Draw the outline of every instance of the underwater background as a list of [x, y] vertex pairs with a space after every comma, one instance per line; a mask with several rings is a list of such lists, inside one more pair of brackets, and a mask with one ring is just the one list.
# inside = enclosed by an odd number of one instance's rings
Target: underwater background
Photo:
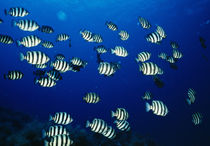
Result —
[[[66, 33], [70, 35], [71, 43], [72, 47], [69, 47], [67, 42], [58, 43], [51, 49], [47, 49], [40, 46], [32, 48], [19, 47], [14, 43], [10, 45], [4, 44], [0, 44], [0, 61], [1, 65], [0, 92], [1, 119], [0, 123], [1, 129], [14, 125], [6, 124], [19, 119], [16, 114], [10, 114], [10, 110], [17, 111], [35, 118], [36, 120], [30, 128], [34, 127], [42, 137], [41, 130], [49, 119], [49, 115], [58, 112], [67, 112], [71, 114], [74, 120], [71, 124], [72, 128], [79, 126], [87, 131], [87, 136], [93, 134], [90, 130], [85, 128], [86, 121], [96, 118], [101, 118], [112, 125], [111, 111], [119, 107], [125, 108], [129, 113], [129, 122], [133, 133], [138, 133], [144, 137], [148, 137], [154, 141], [153, 145], [168, 146], [186, 145], [189, 146], [205, 146], [209, 145], [210, 132], [210, 110], [209, 106], [210, 100], [210, 80], [209, 76], [210, 72], [209, 52], [210, 26], [210, 18], [209, 14], [210, 0], [178, 0], [174, 1], [168, 0], [149, 0], [145, 1], [139, 0], [66, 0], [38, 0], [34, 1], [30, 0], [23, 0], [15, 1], [9, 0], [0, 2], [0, 17], [5, 22], [0, 25], [0, 33], [11, 36], [16, 41], [25, 36], [31, 34], [35, 34], [41, 38], [55, 42], [56, 35], [60, 33]], [[69, 72], [62, 74], [63, 80], [58, 82], [55, 87], [49, 88], [44, 88], [34, 84], [34, 78], [33, 71], [36, 69], [32, 67], [26, 62], [21, 62], [19, 58], [20, 52], [26, 52], [29, 50], [39, 50], [45, 53], [52, 58], [57, 54], [64, 54], [66, 58], [77, 57], [82, 58], [88, 62], [87, 66], [79, 72]], [[99, 74], [96, 53], [93, 48], [99, 44], [85, 42], [80, 34], [80, 29], [87, 29], [102, 35], [103, 39], [103, 44], [108, 48], [112, 48], [117, 45], [122, 45], [128, 50], [129, 56], [122, 58], [109, 54], [103, 54], [102, 59], [116, 62], [120, 61], [121, 67], [112, 77], [106, 77]], [[39, 31], [29, 32], [25, 32], [11, 25], [13, 18], [4, 14], [4, 9], [8, 9], [12, 7], [24, 7], [30, 12], [30, 16], [26, 17], [34, 20], [42, 25], [49, 25], [53, 27], [55, 31], [52, 35], [41, 33]], [[135, 61], [137, 53], [146, 50], [154, 54], [151, 58], [153, 62], [157, 63], [165, 72], [160, 77], [164, 84], [163, 88], [159, 88], [155, 85], [151, 76], [145, 76], [140, 73], [138, 65]], [[138, 15], [148, 19], [152, 25], [152, 30], [155, 30], [155, 25], [162, 25], [168, 37], [159, 45], [150, 43], [146, 41], [145, 37], [151, 30], [145, 30], [138, 25]], [[162, 100], [167, 106], [169, 110], [168, 116], [163, 117], [154, 115], [152, 112], [145, 112], [145, 101], [141, 98], [147, 90], [151, 91], [156, 99]], [[161, 52], [171, 53], [170, 41], [177, 41], [184, 56], [177, 62], [178, 70], [171, 69], [169, 64], [159, 59], [157, 55]], [[120, 40], [117, 33], [108, 30], [104, 23], [107, 21], [113, 21], [119, 28], [127, 31], [130, 35], [129, 39], [125, 41]], [[82, 100], [86, 92], [97, 92], [100, 96], [101, 101], [96, 104], [87, 104]], [[21, 70], [24, 74], [23, 79], [15, 81], [6, 80], [2, 77], [10, 70]], [[188, 88], [193, 88], [196, 92], [196, 100], [194, 104], [190, 106], [186, 104], [187, 92]], [[192, 113], [201, 112], [203, 116], [203, 122], [199, 125], [192, 124]], [[12, 133], [0, 131], [0, 136], [8, 137], [19, 132], [19, 130], [11, 128]], [[206, 40], [206, 49], [202, 48], [198, 37], [201, 36]], [[19, 121], [22, 125], [26, 124], [27, 118]], [[98, 138], [92, 138], [93, 143]], [[125, 142], [127, 137], [123, 137]], [[1, 144], [7, 146], [7, 143]], [[8, 111], [3, 108], [10, 109]]]

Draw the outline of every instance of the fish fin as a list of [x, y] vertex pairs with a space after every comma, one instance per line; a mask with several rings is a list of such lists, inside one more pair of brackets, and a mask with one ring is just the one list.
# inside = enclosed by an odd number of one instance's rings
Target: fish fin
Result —
[[4, 79], [8, 79], [8, 75], [6, 74], [4, 74]]
[[42, 138], [44, 138], [48, 135], [46, 135], [46, 132], [43, 128], [42, 133]]
[[111, 117], [115, 117], [115, 115], [114, 111], [111, 111]]
[[13, 27], [17, 26], [17, 23], [14, 19], [13, 21], [12, 19], [11, 24]]
[[135, 58], [136, 62], [138, 63], [139, 62], [138, 58]]
[[149, 112], [151, 108], [150, 109], [150, 104], [146, 102], [146, 112]]
[[115, 50], [111, 48], [110, 51], [111, 49], [111, 54], [115, 54]]
[[54, 118], [50, 115], [49, 117], [49, 121], [52, 121], [53, 119]]
[[86, 128], [90, 127], [90, 122], [88, 120], [86, 123]]
[[20, 53], [20, 59], [22, 62], [25, 58], [23, 53]]
[[49, 142], [46, 140], [44, 140], [44, 146], [49, 146]]
[[5, 16], [6, 15], [8, 15], [8, 13], [6, 9], [4, 9]]
[[54, 62], [51, 62], [50, 65], [50, 67], [55, 67], [53, 66]]
[[112, 123], [116, 124], [118, 121], [116, 120]]
[[189, 104], [187, 105], [191, 105], [191, 103], [190, 99], [186, 99], [186, 102]]
[[21, 46], [21, 42], [19, 40], [16, 42], [17, 46]]

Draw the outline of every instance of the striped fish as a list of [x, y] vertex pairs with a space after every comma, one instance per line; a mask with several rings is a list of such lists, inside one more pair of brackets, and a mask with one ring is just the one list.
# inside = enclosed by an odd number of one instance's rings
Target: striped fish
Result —
[[196, 93], [194, 89], [193, 88], [189, 88], [188, 91], [188, 98], [186, 100], [189, 105], [190, 105], [195, 102], [196, 97]]
[[131, 129], [130, 126], [129, 122], [128, 122], [125, 120], [120, 120], [122, 121], [116, 120], [113, 122], [117, 125], [116, 126], [119, 130], [127, 132], [128, 131]]
[[165, 60], [168, 61], [169, 63], [173, 63], [171, 64], [175, 63], [175, 59], [171, 56], [167, 56], [169, 57]]
[[145, 62], [143, 63], [141, 64], [143, 65], [139, 65], [139, 71], [143, 73], [145, 75], [158, 75], [156, 74], [162, 75], [163, 74], [163, 70], [156, 65], [155, 63], [151, 62]]
[[50, 116], [49, 121], [54, 121], [54, 123], [63, 125], [67, 125], [73, 122], [73, 118], [70, 116], [71, 115], [65, 112], [57, 112], [57, 114], [56, 112], [54, 116]]
[[101, 74], [106, 76], [110, 76], [114, 75], [114, 74], [119, 68], [119, 64], [115, 64], [106, 62], [100, 62], [98, 69], [100, 75]]
[[128, 32], [123, 30], [122, 29], [119, 33], [120, 39], [124, 41], [127, 40], [128, 40], [129, 36]]
[[197, 112], [196, 112], [192, 114], [192, 123], [193, 121], [194, 125], [198, 125], [202, 123], [202, 121], [203, 117], [201, 113]]
[[55, 57], [56, 60], [64, 60], [65, 58], [66, 57], [62, 54], [57, 54]]
[[51, 141], [44, 140], [44, 146], [69, 146], [73, 145], [73, 140], [71, 140], [69, 135], [62, 134], [64, 135], [59, 135], [51, 137], [50, 140]]
[[128, 52], [127, 51], [124, 47], [120, 46], [117, 46], [113, 49], [111, 49], [111, 53], [117, 55], [115, 56], [126, 57], [128, 56]]
[[46, 73], [48, 77], [56, 81], [62, 80], [62, 76], [61, 76], [60, 72], [59, 72], [55, 70], [51, 70]]
[[162, 27], [158, 26], [157, 27], [156, 32], [159, 33], [162, 38], [166, 38], [167, 35], [166, 34]]
[[50, 34], [54, 32], [54, 29], [50, 26], [42, 25], [42, 27], [39, 27], [39, 31], [43, 32], [44, 33]]
[[104, 45], [98, 45], [100, 46], [94, 47], [94, 49], [95, 51], [100, 54], [103, 54], [107, 52], [107, 50]]
[[4, 79], [14, 80], [18, 80], [22, 79], [24, 75], [21, 71], [13, 70], [14, 71], [10, 71], [6, 74], [4, 74]]
[[106, 21], [105, 25], [108, 26], [106, 27], [113, 31], [117, 31], [118, 29], [117, 25], [110, 21]]
[[174, 49], [178, 49], [179, 47], [178, 43], [176, 42], [172, 42], [174, 41], [170, 42], [171, 47]]
[[15, 17], [24, 17], [28, 15], [29, 13], [25, 8], [17, 7], [12, 7], [14, 8], [10, 8], [8, 12], [5, 8], [5, 11], [4, 9], [5, 15], [9, 15]]
[[114, 139], [116, 136], [116, 134], [115, 129], [110, 126], [108, 126], [106, 131], [105, 131], [101, 134], [104, 134], [102, 135], [110, 139]]
[[161, 53], [157, 56], [160, 58], [164, 60], [167, 60], [169, 56], [165, 53]]
[[81, 30], [80, 33], [83, 39], [89, 42], [94, 42], [93, 35], [93, 33], [87, 30]]
[[153, 97], [151, 92], [147, 91], [144, 93], [144, 96], [142, 96], [142, 99], [147, 100], [151, 100], [152, 96]]
[[34, 66], [37, 68], [42, 69], [47, 68], [47, 64], [38, 64]]
[[32, 47], [38, 46], [41, 42], [41, 39], [38, 37], [34, 35], [31, 35], [29, 36], [24, 37], [20, 40], [22, 41], [17, 41], [18, 46], [23, 45], [25, 47], [29, 47], [27, 48]]
[[129, 115], [127, 111], [125, 110], [127, 109], [121, 108], [117, 108], [115, 112], [113, 111], [111, 111], [111, 117], [116, 117], [116, 119], [121, 120], [127, 120], [129, 117]]
[[91, 129], [91, 131], [102, 134], [103, 133], [107, 131], [108, 130], [108, 126], [106, 122], [104, 120], [95, 118], [95, 120], [94, 118], [91, 124], [88, 120], [86, 123], [86, 128], [90, 127]]
[[0, 20], [0, 24], [4, 22], [1, 18]]
[[183, 57], [183, 54], [177, 49], [173, 49], [173, 56], [175, 59], [179, 59]]
[[144, 29], [148, 29], [152, 26], [151, 25], [148, 20], [144, 18], [139, 16], [138, 19], [139, 22]]
[[163, 38], [161, 36], [158, 32], [155, 32], [151, 33], [146, 36], [146, 40], [149, 42], [157, 44], [161, 44], [159, 43], [161, 42]]
[[67, 71], [71, 70], [71, 67], [69, 63], [63, 60], [57, 60], [51, 63], [51, 67], [52, 67], [56, 70], [62, 73], [66, 72]]
[[25, 60], [30, 64], [36, 65], [39, 64], [46, 64], [50, 59], [46, 54], [40, 51], [27, 51], [26, 56], [25, 54], [25, 57], [23, 53], [20, 53], [20, 59], [21, 61]]
[[151, 105], [148, 103], [146, 103], [146, 110], [148, 113], [151, 109], [153, 112], [153, 114], [160, 116], [166, 116], [168, 113], [169, 112], [167, 106], [161, 101], [157, 100], [153, 100], [152, 103], [152, 105]]
[[93, 40], [93, 42], [100, 43], [104, 42], [103, 41], [103, 39], [101, 35], [97, 34], [93, 34], [92, 38]]
[[0, 34], [0, 43], [8, 44], [12, 44], [14, 42], [12, 37], [8, 36], [9, 35], [4, 35]]
[[70, 60], [71, 64], [72, 64], [76, 66], [80, 66], [85, 67], [87, 64], [87, 62], [82, 60], [83, 59], [81, 59], [77, 57], [74, 57]]
[[28, 31], [32, 32], [38, 29], [39, 27], [38, 23], [33, 20], [30, 20], [26, 19], [24, 20], [20, 20], [16, 22], [17, 21], [14, 21], [12, 22], [14, 26], [20, 27], [18, 28], [24, 31]]
[[83, 101], [84, 100], [88, 103], [98, 103], [100, 101], [100, 97], [97, 93], [93, 92], [88, 92], [90, 93], [85, 93], [87, 94], [83, 97]]
[[138, 54], [136, 60], [138, 62], [144, 62], [150, 59], [151, 55], [151, 53], [147, 52], [142, 52]]
[[63, 34], [61, 34], [57, 35], [57, 40], [56, 38], [57, 43], [59, 41], [66, 41], [71, 38], [70, 37], [68, 34], [61, 33]]
[[48, 130], [47, 131], [43, 130], [43, 134], [42, 132], [43, 136], [42, 134], [43, 138], [47, 137], [51, 137], [59, 135], [64, 135], [62, 134], [67, 135], [69, 135], [69, 133], [66, 128], [60, 125], [55, 125], [57, 126], [50, 126]]
[[52, 42], [48, 41], [44, 41], [41, 43], [43, 47], [48, 48], [53, 48], [54, 46]]
[[37, 82], [40, 86], [45, 87], [54, 87], [56, 84], [56, 82], [52, 79], [48, 77], [40, 77], [42, 78], [38, 79], [35, 80], [35, 84], [37, 84]]

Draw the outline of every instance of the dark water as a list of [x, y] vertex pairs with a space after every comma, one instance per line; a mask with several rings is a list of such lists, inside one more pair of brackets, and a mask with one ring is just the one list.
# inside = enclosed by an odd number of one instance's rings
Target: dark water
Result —
[[[4, 23], [0, 24], [0, 32], [11, 36], [16, 40], [27, 35], [34, 34], [43, 39], [55, 42], [55, 47], [51, 49], [43, 48], [41, 45], [30, 49], [22, 47], [17, 47], [15, 43], [11, 45], [0, 44], [1, 79], [0, 80], [0, 106], [23, 112], [37, 117], [41, 120], [47, 121], [49, 114], [60, 111], [65, 111], [70, 113], [75, 120], [72, 124], [85, 126], [86, 120], [91, 120], [96, 117], [101, 118], [111, 124], [113, 121], [110, 116], [110, 111], [120, 107], [127, 109], [130, 115], [129, 121], [132, 129], [137, 132], [149, 136], [156, 141], [159, 145], [170, 146], [174, 145], [205, 146], [209, 145], [210, 131], [209, 106], [210, 80], [209, 76], [210, 72], [209, 55], [210, 24], [206, 23], [210, 19], [209, 14], [210, 1], [206, 0], [196, 1], [197, 0], [185, 1], [150, 0], [146, 1], [136, 0], [129, 1], [121, 0], [73, 0], [69, 1], [49, 0], [26, 1], [23, 0], [19, 1], [0, 1], [0, 18], [4, 20]], [[35, 69], [25, 61], [21, 63], [18, 53], [30, 50], [39, 50], [44, 52], [52, 58], [58, 53], [62, 53], [69, 59], [73, 57], [79, 57], [87, 61], [88, 65], [78, 73], [68, 72], [63, 75], [63, 79], [54, 88], [44, 88], [34, 85], [34, 77], [32, 73]], [[121, 69], [112, 77], [105, 77], [99, 74], [97, 69], [96, 54], [92, 47], [99, 45], [94, 43], [89, 43], [83, 40], [78, 31], [84, 28], [100, 34], [101, 34], [104, 40], [103, 44], [108, 48], [112, 48], [117, 45], [123, 45], [128, 51], [128, 57], [123, 58], [108, 54], [102, 56], [103, 59], [109, 61], [121, 61]], [[55, 33], [51, 35], [42, 33], [38, 31], [32, 32], [23, 32], [16, 27], [12, 27], [11, 22], [13, 17], [4, 15], [4, 9], [19, 6], [29, 9], [30, 13], [26, 18], [35, 20], [42, 25], [49, 25], [54, 28]], [[160, 77], [165, 83], [164, 88], [158, 88], [153, 82], [152, 77], [143, 75], [139, 71], [135, 59], [137, 54], [145, 50], [151, 52], [152, 56], [150, 60], [156, 63], [164, 70], [164, 74]], [[154, 98], [161, 100], [166, 104], [170, 112], [166, 117], [155, 116], [152, 112], [145, 113], [145, 102], [140, 98], [147, 89], [154, 94]], [[170, 40], [177, 41], [184, 56], [177, 62], [178, 70], [170, 69], [169, 64], [156, 57], [161, 52], [172, 53], [172, 49], [170, 46]], [[167, 38], [159, 45], [146, 42], [145, 35], [155, 30], [155, 25], [159, 25], [163, 27], [167, 34]], [[107, 29], [104, 23], [108, 20], [113, 21], [120, 29], [125, 30], [130, 34], [130, 38], [126, 41], [120, 41], [117, 33]], [[82, 99], [85, 93], [90, 91], [99, 93], [101, 97], [101, 102], [93, 105], [84, 103]], [[3, 79], [3, 74], [10, 70], [16, 70], [21, 70], [24, 74], [24, 78], [19, 81], [11, 81]], [[196, 102], [192, 106], [188, 106], [185, 101], [188, 88], [194, 88], [197, 94]], [[66, 33], [70, 35], [72, 44], [70, 49], [67, 42], [56, 43], [55, 38], [58, 33]], [[146, 17], [151, 23], [153, 27], [149, 30], [143, 30], [137, 23], [138, 16]], [[202, 125], [194, 126], [191, 117], [192, 113], [197, 111], [202, 113], [204, 117]], [[205, 38], [207, 48], [203, 49], [199, 41], [199, 35]]]

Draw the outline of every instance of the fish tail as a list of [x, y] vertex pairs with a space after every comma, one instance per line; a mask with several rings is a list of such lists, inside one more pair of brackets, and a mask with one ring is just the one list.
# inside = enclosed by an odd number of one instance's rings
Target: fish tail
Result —
[[17, 46], [21, 46], [21, 42], [19, 40], [16, 42]]
[[48, 146], [49, 144], [49, 143], [46, 139], [44, 142], [44, 146]]
[[111, 111], [111, 117], [115, 117], [115, 115], [114, 111]]
[[23, 61], [24, 59], [25, 58], [23, 53], [20, 53], [20, 60]]
[[149, 112], [151, 108], [150, 109], [150, 104], [146, 102], [146, 112]]
[[138, 58], [135, 58], [136, 62], [138, 63], [139, 62]]
[[186, 100], [189, 106], [190, 104], [191, 106], [191, 102], [190, 99], [186, 99]]
[[49, 117], [49, 121], [52, 121], [53, 119], [54, 118], [50, 115]]
[[42, 133], [42, 138], [45, 138], [46, 136], [46, 132], [43, 128]]
[[90, 122], [88, 120], [86, 123], [86, 128], [90, 127]]
[[4, 9], [5, 16], [6, 15], [8, 15], [8, 13], [6, 9]]
[[4, 74], [4, 79], [8, 79], [8, 75], [6, 74]]
[[14, 20], [12, 20], [11, 23], [13, 27], [17, 25], [17, 22]]
[[115, 52], [115, 50], [111, 48], [111, 54], [114, 54]]

